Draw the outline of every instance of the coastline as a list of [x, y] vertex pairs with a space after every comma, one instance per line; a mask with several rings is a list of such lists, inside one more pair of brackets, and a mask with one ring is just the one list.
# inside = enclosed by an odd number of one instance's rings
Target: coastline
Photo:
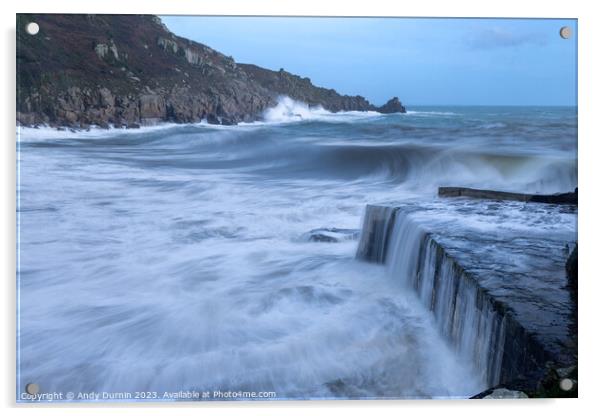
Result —
[[[395, 97], [378, 107], [363, 97], [342, 95], [282, 69], [275, 71], [239, 62], [202, 44], [172, 34], [157, 16], [93, 15], [21, 15], [17, 16], [18, 28], [33, 18], [42, 23], [40, 36], [17, 34], [17, 286], [19, 301], [17, 390], [34, 380], [46, 389], [138, 390], [140, 386], [156, 389], [278, 387], [284, 399], [577, 397], [577, 110], [531, 106], [415, 106], [410, 111]], [[75, 28], [90, 37], [64, 36]], [[35, 360], [42, 349], [48, 360]]]
[[374, 111], [347, 111], [331, 112], [318, 107], [312, 108], [303, 103], [294, 101], [287, 97], [280, 97], [279, 103], [287, 100], [298, 108], [306, 108], [306, 114], [302, 116], [294, 112], [292, 108], [286, 108], [282, 113], [271, 116], [267, 113], [278, 109], [279, 104], [267, 109], [256, 121], [239, 123], [230, 125], [208, 123], [206, 119], [196, 122], [181, 122], [157, 121], [153, 124], [139, 125], [135, 127], [120, 126], [109, 123], [105, 125], [97, 125], [93, 124], [85, 127], [51, 125], [47, 124], [29, 125], [16, 122], [17, 136], [23, 132], [28, 133], [27, 136], [38, 136], [47, 138], [60, 137], [71, 134], [75, 135], [79, 138], [84, 137], [103, 137], [118, 134], [140, 134], [182, 127], [205, 128], [215, 129], [252, 128], [316, 121], [333, 122], [338, 122], [348, 119], [352, 121], [369, 118], [406, 114], [411, 117], [416, 112], [385, 114]]
[[[159, 122], [196, 123], [205, 120], [212, 125], [231, 125], [259, 121], [264, 112], [278, 105], [282, 96], [333, 112], [346, 111], [374, 111], [385, 114], [406, 112], [405, 108], [396, 96], [380, 106], [376, 106], [360, 95], [353, 96], [340, 94], [334, 90], [314, 85], [309, 78], [293, 74], [282, 69], [274, 71], [249, 64], [238, 63], [232, 58], [202, 44], [177, 36], [168, 30], [156, 15], [22, 15], [17, 17], [17, 25], [24, 28], [31, 21], [37, 21], [44, 32], [36, 36], [29, 35], [23, 30], [17, 30], [17, 122], [27, 126], [45, 124], [58, 127], [87, 129], [91, 125], [134, 128]], [[70, 37], [70, 30], [85, 32], [88, 37], [86, 43]]]

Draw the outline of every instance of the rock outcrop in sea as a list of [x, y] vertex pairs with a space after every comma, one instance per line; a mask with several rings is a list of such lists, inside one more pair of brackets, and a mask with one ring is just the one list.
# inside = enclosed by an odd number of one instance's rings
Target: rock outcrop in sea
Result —
[[[284, 95], [312, 106], [320, 106], [330, 111], [379, 111], [383, 113], [406, 112], [398, 99], [394, 98], [381, 107], [376, 107], [363, 97], [340, 95], [334, 90], [314, 86], [311, 81], [283, 70], [274, 71], [247, 64], [241, 64], [205, 45], [173, 35], [156, 15], [41, 15], [19, 15], [17, 22], [17, 122], [23, 125], [44, 125], [84, 128], [90, 125], [133, 127], [161, 122], [190, 123], [206, 119], [209, 123], [227, 125], [258, 120], [264, 110], [277, 104], [278, 98]], [[40, 30], [37, 35], [30, 35], [23, 29], [32, 20], [39, 24]]]

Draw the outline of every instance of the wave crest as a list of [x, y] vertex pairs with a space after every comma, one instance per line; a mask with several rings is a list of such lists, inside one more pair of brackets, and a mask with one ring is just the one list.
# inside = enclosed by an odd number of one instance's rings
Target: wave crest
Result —
[[269, 123], [284, 123], [306, 121], [329, 121], [334, 122], [357, 121], [358, 119], [367, 118], [382, 117], [383, 114], [373, 111], [348, 111], [332, 112], [323, 108], [322, 106], [310, 106], [309, 104], [295, 100], [287, 96], [279, 97], [277, 105], [264, 111], [263, 116], [263, 121]]
[[276, 106], [266, 110], [263, 115], [264, 120], [268, 122], [278, 122], [297, 121], [315, 118], [315, 117], [324, 116], [330, 113], [321, 106], [310, 107], [308, 104], [294, 100], [286, 96], [280, 97]]

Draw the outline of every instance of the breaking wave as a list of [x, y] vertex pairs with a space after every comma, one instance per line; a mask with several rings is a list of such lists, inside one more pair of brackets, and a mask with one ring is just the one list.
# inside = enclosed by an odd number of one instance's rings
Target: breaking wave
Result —
[[305, 103], [294, 100], [286, 96], [281, 96], [276, 106], [268, 109], [264, 112], [263, 117], [264, 121], [268, 123], [281, 123], [307, 121], [314, 120], [314, 121], [335, 122], [354, 121], [359, 119], [363, 119], [384, 116], [376, 111], [351, 111], [331, 112], [325, 109], [321, 106], [311, 106]]
[[[37, 129], [18, 127], [18, 135], [23, 144], [31, 143], [34, 147], [49, 140], [57, 145], [71, 139], [83, 140], [93, 138], [98, 145], [109, 144], [140, 147], [153, 145], [179, 154], [175, 158], [165, 159], [162, 154], [145, 158], [144, 163], [157, 163], [174, 168], [194, 166], [198, 169], [242, 170], [267, 178], [282, 178], [328, 180], [361, 180], [400, 185], [430, 195], [441, 185], [485, 187], [518, 192], [567, 192], [577, 187], [576, 143], [573, 138], [577, 127], [568, 119], [551, 120], [534, 118], [529, 125], [525, 119], [492, 120], [490, 116], [470, 115], [468, 123], [463, 117], [448, 118], [452, 111], [409, 112], [409, 114], [425, 113], [439, 118], [436, 123], [419, 118], [390, 116], [369, 112], [345, 112], [335, 113], [282, 97], [276, 107], [268, 109], [264, 115], [265, 121], [234, 126], [214, 126], [201, 123], [189, 125], [167, 124], [131, 130], [94, 128], [84, 132], [60, 131], [45, 127]], [[112, 158], [110, 152], [102, 157]]]
[[368, 398], [468, 397], [484, 387], [472, 370], [451, 351], [420, 304], [411, 301], [380, 267], [353, 261], [357, 242], [347, 238], [332, 244], [310, 241], [302, 236], [315, 229], [358, 229], [366, 203], [414, 198], [431, 203], [439, 185], [487, 187], [517, 191], [571, 191], [577, 184], [575, 111], [561, 110], [426, 109], [427, 117], [348, 112], [333, 114], [283, 98], [262, 123], [234, 126], [172, 125], [136, 130], [96, 130], [77, 132], [20, 128], [18, 193], [20, 318], [19, 375], [22, 385], [34, 380], [47, 391], [120, 391], [237, 390], [278, 391], [278, 398], [341, 397]]
[[414, 116], [454, 116], [459, 115], [458, 113], [447, 111], [418, 111], [410, 110], [406, 112], [407, 115]]

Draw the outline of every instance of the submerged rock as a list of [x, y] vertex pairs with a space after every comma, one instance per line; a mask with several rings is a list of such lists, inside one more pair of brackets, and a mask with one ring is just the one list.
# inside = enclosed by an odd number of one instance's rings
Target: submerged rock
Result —
[[361, 230], [353, 229], [325, 228], [311, 230], [309, 233], [304, 234], [304, 236], [307, 241], [320, 242], [326, 242], [333, 243], [340, 242], [346, 240], [354, 240], [358, 238]]

